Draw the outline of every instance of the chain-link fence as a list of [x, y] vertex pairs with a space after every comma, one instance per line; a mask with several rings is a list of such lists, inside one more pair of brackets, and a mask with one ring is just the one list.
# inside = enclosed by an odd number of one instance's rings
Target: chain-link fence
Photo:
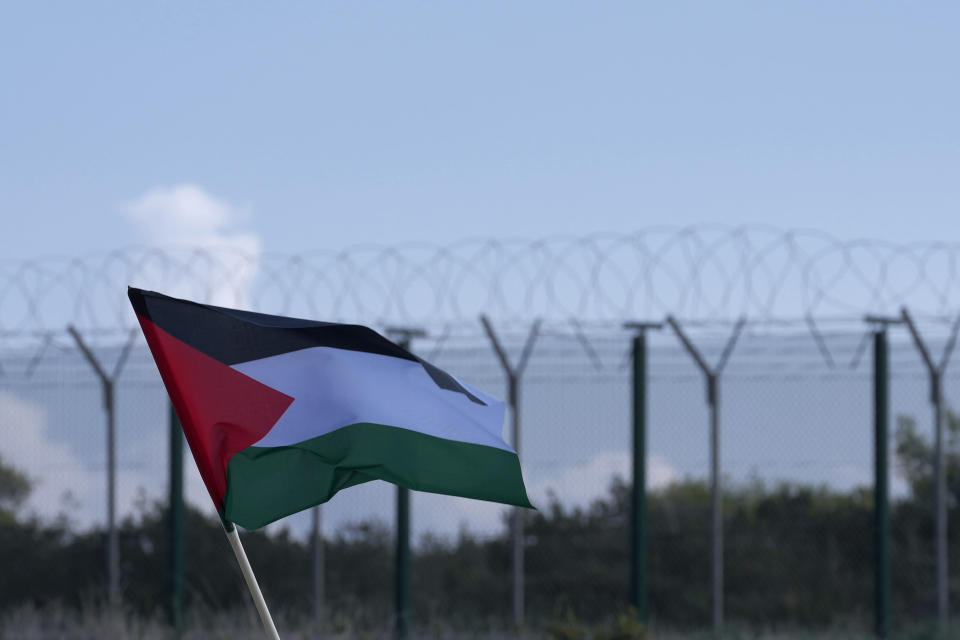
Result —
[[[85, 344], [108, 378], [115, 374], [116, 527], [120, 529], [118, 590], [127, 595], [138, 575], [128, 558], [141, 552], [124, 533], [166, 500], [168, 485], [168, 402], [155, 366], [121, 298], [127, 283], [225, 304], [246, 304], [261, 311], [360, 321], [381, 329], [400, 323], [424, 327], [428, 335], [412, 343], [413, 351], [480, 388], [505, 398], [508, 378], [478, 315], [487, 312], [507, 355], [517, 363], [536, 317], [543, 318], [519, 387], [522, 464], [528, 489], [539, 511], [526, 515], [524, 586], [527, 625], [615, 619], [630, 606], [631, 337], [623, 322], [678, 316], [677, 324], [711, 368], [720, 359], [740, 315], [747, 320], [717, 381], [719, 482], [722, 487], [723, 616], [730, 625], [870, 628], [875, 618], [873, 325], [861, 318], [866, 312], [895, 315], [909, 303], [934, 359], [949, 358], [956, 327], [948, 312], [957, 308], [955, 246], [901, 247], [828, 241], [821, 235], [739, 231], [708, 239], [688, 231], [573, 242], [518, 244], [476, 243], [453, 249], [380, 250], [315, 257], [243, 257], [211, 251], [131, 252], [91, 260], [7, 265], [0, 299], [0, 457], [27, 474], [34, 488], [16, 518], [58, 525], [75, 536], [108, 529], [105, 384], [79, 346]], [[651, 621], [664, 627], [709, 627], [712, 621], [711, 433], [707, 378], [671, 327], [647, 331], [647, 583]], [[935, 619], [938, 612], [933, 418], [930, 373], [906, 327], [899, 324], [888, 327], [889, 356], [893, 621], [901, 626]], [[414, 626], [463, 623], [510, 626], [512, 581], [507, 507], [430, 494], [412, 496]], [[392, 629], [390, 584], [395, 488], [381, 482], [351, 488], [322, 507], [326, 613], [363, 604], [375, 629]], [[943, 367], [949, 603], [955, 611], [960, 598], [956, 566], [960, 454], [955, 439], [960, 373]], [[308, 548], [312, 517], [306, 511], [267, 528]], [[209, 517], [215, 512], [191, 461], [186, 482], [187, 502]], [[317, 596], [307, 566], [286, 567], [305, 591], [297, 607]], [[855, 256], [877, 257], [876, 278], [854, 285], [844, 277], [868, 272]], [[218, 604], [199, 578], [187, 586], [195, 603]], [[344, 558], [351, 562], [386, 574], [355, 580]], [[624, 263], [628, 248], [646, 269], [633, 278]], [[10, 587], [0, 607], [20, 600]], [[188, 565], [204, 562], [188, 547]], [[730, 255], [720, 276], [717, 256]], [[96, 571], [108, 573], [104, 551]], [[80, 341], [64, 328], [75, 323]]]

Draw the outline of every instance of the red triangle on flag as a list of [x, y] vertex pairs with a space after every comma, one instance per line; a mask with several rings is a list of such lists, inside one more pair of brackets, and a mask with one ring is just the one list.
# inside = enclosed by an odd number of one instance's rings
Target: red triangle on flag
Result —
[[226, 486], [226, 466], [234, 454], [254, 444], [266, 435], [295, 399], [242, 373], [177, 339], [143, 316], [137, 316], [170, 396], [201, 475], [218, 510], [222, 510]]

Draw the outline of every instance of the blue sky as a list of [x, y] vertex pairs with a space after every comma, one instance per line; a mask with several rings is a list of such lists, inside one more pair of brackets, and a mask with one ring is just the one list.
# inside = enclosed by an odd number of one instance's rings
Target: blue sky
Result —
[[[765, 223], [783, 228], [817, 228], [844, 238], [870, 237], [896, 241], [956, 241], [960, 182], [960, 4], [953, 2], [506, 2], [100, 3], [4, 3], [0, 16], [0, 261], [90, 253], [138, 244], [226, 244], [254, 255], [417, 241], [444, 243], [471, 236], [534, 237], [632, 231], [658, 225]], [[748, 382], [733, 388], [725, 421], [724, 468], [736, 480], [758, 475], [848, 487], [869, 481], [869, 387], [859, 377], [854, 388], [814, 381], [799, 395], [785, 384]], [[605, 489], [611, 470], [627, 470], [627, 381], [597, 390], [573, 378], [558, 401], [554, 386], [531, 390], [528, 463], [534, 495], [543, 497], [548, 486], [584, 501]], [[72, 438], [99, 451], [100, 399], [92, 377], [84, 388], [84, 433], [45, 387], [18, 386], [8, 376], [0, 388], [0, 419], [21, 426], [10, 445], [37, 469], [60, 469], [40, 497], [54, 507], [64, 483], [87, 497], [85, 515], [102, 514], [100, 466]], [[689, 382], [665, 379], [651, 434], [652, 469], [659, 469], [658, 484], [688, 474], [704, 476], [707, 458], [701, 383], [693, 368]], [[160, 465], [150, 449], [165, 427], [165, 398], [154, 378], [150, 399], [130, 397], [126, 456]], [[458, 526], [460, 515], [480, 529], [500, 525], [497, 509], [450, 516], [450, 499], [417, 495], [416, 527]], [[917, 376], [894, 387], [896, 410], [926, 420], [926, 384]], [[552, 420], [575, 435], [599, 407], [609, 427], [591, 450], [575, 437], [556, 438]], [[161, 486], [153, 467], [122, 469], [124, 505], [133, 503], [140, 473]], [[382, 487], [353, 503], [388, 512], [392, 494]], [[798, 416], [796, 428], [767, 429], [785, 415]], [[849, 406], [830, 394], [861, 398]], [[209, 506], [194, 476], [195, 496]]]
[[[201, 242], [233, 233], [269, 252], [293, 252], [363, 243], [446, 242], [475, 235], [533, 237], [631, 230], [661, 224], [762, 222], [782, 227], [814, 227], [845, 237], [869, 236], [895, 240], [954, 240], [960, 164], [959, 4], [946, 2], [690, 3], [683, 2], [285, 3], [18, 3], [0, 8], [0, 258], [17, 259], [49, 254], [78, 254], [150, 242]], [[176, 209], [185, 184], [202, 206]], [[153, 221], [144, 224], [142, 212], [158, 202]], [[205, 223], [180, 225], [195, 212]]]

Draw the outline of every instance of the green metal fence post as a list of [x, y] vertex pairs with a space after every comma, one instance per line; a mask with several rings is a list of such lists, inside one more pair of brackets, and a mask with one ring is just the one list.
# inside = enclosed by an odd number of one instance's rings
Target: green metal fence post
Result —
[[890, 637], [891, 573], [891, 534], [889, 500], [888, 467], [889, 444], [888, 435], [889, 421], [888, 370], [888, 354], [887, 335], [885, 327], [879, 327], [874, 334], [874, 417], [875, 459], [874, 518], [874, 568], [875, 576], [874, 593], [875, 597], [874, 608], [875, 633], [877, 637], [885, 639]]
[[632, 542], [632, 566], [631, 585], [632, 603], [640, 620], [646, 622], [648, 618], [647, 601], [647, 513], [646, 490], [646, 420], [645, 333], [641, 331], [633, 340], [633, 494], [631, 514]]
[[632, 467], [633, 475], [630, 520], [630, 604], [641, 622], [647, 622], [649, 618], [648, 591], [648, 529], [646, 483], [646, 421], [647, 417], [646, 342], [646, 330], [660, 327], [660, 323], [625, 323], [624, 328], [636, 330], [632, 343]]
[[322, 623], [325, 612], [325, 544], [322, 531], [322, 507], [318, 505], [312, 508], [311, 554], [312, 566], [312, 610], [314, 622]]
[[[398, 486], [396, 494], [396, 542], [395, 565], [395, 614], [394, 637], [398, 640], [404, 640], [408, 637], [412, 603], [411, 588], [410, 516], [410, 489]], [[387, 334], [394, 338], [398, 345], [409, 351], [412, 339], [425, 337], [427, 332], [418, 328], [395, 327], [387, 329]]]
[[398, 640], [403, 640], [408, 637], [409, 629], [411, 598], [410, 522], [410, 493], [408, 489], [399, 486], [396, 495], [397, 499], [396, 548], [395, 593], [396, 621], [395, 635]]
[[183, 631], [184, 584], [184, 521], [185, 517], [183, 493], [183, 435], [181, 425], [171, 404], [169, 411], [170, 476], [169, 483], [169, 559], [171, 620], [176, 637], [180, 637]]

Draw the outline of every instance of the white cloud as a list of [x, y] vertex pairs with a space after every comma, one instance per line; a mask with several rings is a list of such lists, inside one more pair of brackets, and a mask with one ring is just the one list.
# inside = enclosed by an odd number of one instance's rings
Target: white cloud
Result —
[[151, 246], [201, 248], [204, 254], [202, 258], [190, 257], [188, 270], [174, 273], [159, 268], [142, 272], [136, 285], [224, 306], [245, 306], [249, 301], [249, 286], [256, 274], [261, 253], [261, 242], [257, 234], [237, 229], [250, 216], [248, 212], [212, 195], [198, 185], [181, 184], [168, 187], [155, 187], [122, 207], [123, 214], [135, 227], [142, 241]]
[[428, 532], [436, 535], [451, 536], [464, 529], [478, 535], [492, 535], [503, 531], [503, 515], [510, 507], [492, 502], [435, 494], [415, 492], [412, 499], [414, 521], [413, 526], [418, 536]]
[[233, 222], [233, 210], [228, 204], [212, 196], [196, 185], [183, 184], [171, 187], [160, 187], [149, 190], [139, 198], [128, 204], [125, 208], [127, 214], [150, 238], [162, 243], [197, 242], [203, 243], [212, 238], [216, 239], [224, 227]]
[[[580, 465], [569, 467], [558, 475], [545, 478], [533, 484], [530, 490], [531, 498], [535, 504], [547, 504], [551, 492], [564, 506], [587, 506], [594, 500], [607, 494], [612, 480], [616, 476], [628, 481], [632, 477], [631, 456], [628, 451], [611, 451], [599, 453]], [[656, 489], [668, 485], [679, 477], [676, 471], [665, 458], [652, 454], [647, 461], [647, 484], [649, 489]]]
[[[47, 436], [47, 413], [40, 407], [23, 400], [5, 390], [0, 390], [0, 430], [5, 436], [0, 442], [0, 451], [6, 463], [26, 473], [34, 485], [26, 505], [27, 511], [47, 520], [65, 514], [74, 525], [84, 528], [106, 521], [106, 475], [104, 470], [86, 466], [67, 444], [54, 441]], [[119, 522], [123, 515], [132, 512], [142, 491], [157, 482], [149, 473], [121, 468], [117, 471], [117, 517]]]

